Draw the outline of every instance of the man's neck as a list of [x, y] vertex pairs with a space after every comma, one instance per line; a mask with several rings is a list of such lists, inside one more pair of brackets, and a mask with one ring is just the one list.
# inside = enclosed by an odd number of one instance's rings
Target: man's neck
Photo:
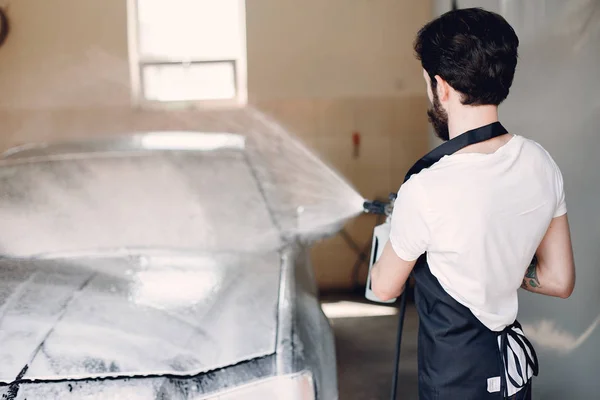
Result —
[[485, 105], [483, 106], [463, 106], [449, 117], [449, 129], [450, 139], [451, 139], [473, 129], [493, 123], [498, 121], [498, 107], [491, 105]]

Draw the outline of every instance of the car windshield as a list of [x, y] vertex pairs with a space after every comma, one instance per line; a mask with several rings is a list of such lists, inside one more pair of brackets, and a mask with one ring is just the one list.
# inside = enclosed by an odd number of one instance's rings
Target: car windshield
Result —
[[0, 217], [3, 227], [0, 234], [0, 248], [3, 255], [23, 257], [62, 252], [109, 250], [128, 248], [173, 249], [210, 252], [251, 251], [275, 248], [281, 244], [281, 235], [258, 181], [243, 151], [225, 149], [207, 152], [150, 152], [133, 154], [121, 153], [102, 153], [92, 156], [5, 161], [0, 169], [0, 186], [2, 190], [0, 205]]

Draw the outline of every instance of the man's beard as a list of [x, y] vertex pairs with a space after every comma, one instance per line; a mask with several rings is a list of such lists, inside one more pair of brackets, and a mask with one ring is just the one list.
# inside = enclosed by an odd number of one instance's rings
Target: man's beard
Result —
[[434, 129], [437, 136], [444, 141], [448, 141], [449, 139], [448, 116], [446, 111], [442, 107], [436, 92], [434, 90], [433, 95], [433, 106], [427, 110], [428, 119]]

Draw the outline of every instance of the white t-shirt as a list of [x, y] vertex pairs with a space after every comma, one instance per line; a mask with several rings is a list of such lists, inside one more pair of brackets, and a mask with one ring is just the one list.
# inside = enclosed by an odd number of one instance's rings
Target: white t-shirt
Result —
[[489, 330], [500, 331], [515, 321], [518, 309], [518, 291], [528, 267], [552, 219], [567, 213], [561, 172], [551, 156], [536, 142], [514, 134], [508, 142], [492, 154], [462, 153], [446, 156], [431, 167], [410, 178], [399, 190], [392, 214], [390, 241], [397, 255], [408, 262], [414, 260], [426, 251], [431, 271], [449, 295], [468, 308]]

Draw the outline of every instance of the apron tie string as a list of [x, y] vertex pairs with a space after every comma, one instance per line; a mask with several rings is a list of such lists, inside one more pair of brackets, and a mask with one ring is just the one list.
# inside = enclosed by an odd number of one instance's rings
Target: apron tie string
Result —
[[[518, 389], [522, 389], [528, 381], [528, 368], [531, 368], [534, 376], [538, 376], [539, 366], [537, 356], [532, 345], [522, 332], [521, 326], [516, 320], [513, 324], [508, 326], [499, 333], [501, 354], [503, 361], [504, 372], [501, 375], [501, 391], [504, 397], [508, 397], [508, 385], [507, 378], [514, 387]], [[525, 359], [525, 370], [521, 369], [521, 364], [516, 352], [513, 348], [511, 343], [509, 337], [522, 349]], [[518, 383], [509, 372], [509, 352], [512, 352], [516, 372], [522, 383]]]

